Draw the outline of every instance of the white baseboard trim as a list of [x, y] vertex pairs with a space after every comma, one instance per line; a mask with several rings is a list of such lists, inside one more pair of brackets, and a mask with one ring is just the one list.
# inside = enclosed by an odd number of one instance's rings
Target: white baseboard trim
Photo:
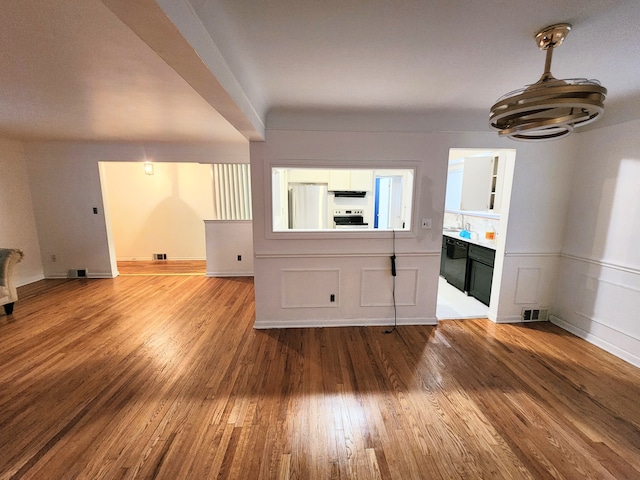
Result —
[[[119, 275], [118, 271], [113, 274], [104, 272], [105, 273], [95, 272], [89, 272], [87, 277], [83, 278], [90, 279], [110, 279], [115, 278]], [[63, 273], [55, 273], [57, 274], [46, 275], [43, 279], [69, 279], [68, 275]]]
[[249, 271], [241, 272], [243, 271], [233, 272], [211, 272], [207, 271], [205, 275], [207, 277], [241, 277], [254, 276], [254, 272], [253, 271]]
[[59, 273], [55, 274], [45, 275], [44, 279], [61, 279], [68, 278], [68, 275], [66, 274]]
[[500, 324], [513, 323], [523, 323], [522, 317], [518, 315], [501, 315], [503, 316], [498, 316], [497, 315], [495, 319], [489, 318], [496, 323]]
[[93, 279], [108, 279], [115, 278], [120, 275], [119, 274], [118, 272], [113, 273], [115, 274], [107, 273], [95, 273], [89, 272], [88, 277], [86, 278]]
[[598, 347], [635, 366], [640, 368], [640, 357], [639, 357], [612, 344], [603, 339], [588, 332], [574, 325], [569, 323], [554, 315], [550, 315], [550, 321], [557, 326]]
[[31, 284], [44, 279], [47, 278], [43, 275], [35, 275], [37, 276], [33, 276], [25, 278], [20, 279], [19, 282], [16, 283], [16, 287], [19, 288], [23, 286]]
[[[135, 256], [133, 257], [116, 257], [116, 261], [153, 261], [152, 256]], [[204, 257], [171, 257], [166, 260], [167, 261], [204, 261], [207, 259]], [[157, 252], [160, 253], [165, 253], [163, 252]]]
[[[393, 318], [363, 318], [361, 319], [316, 319], [294, 320], [256, 320], [254, 324], [254, 329], [271, 329], [294, 328], [314, 328], [337, 327], [392, 327], [394, 323]], [[425, 317], [423, 318], [405, 318], [396, 320], [398, 326], [418, 325], [431, 326], [436, 326], [438, 322], [436, 317]]]
[[505, 324], [512, 323], [531, 323], [544, 322], [549, 320], [523, 320], [522, 317], [515, 315], [508, 315], [506, 316], [498, 316], [495, 320], [489, 317], [495, 323]]

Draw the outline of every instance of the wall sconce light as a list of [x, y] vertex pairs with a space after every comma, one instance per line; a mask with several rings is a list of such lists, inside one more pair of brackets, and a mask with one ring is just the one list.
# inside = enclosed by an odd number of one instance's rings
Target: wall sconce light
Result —
[[151, 162], [145, 162], [144, 165], [144, 171], [146, 175], [152, 175], [154, 174], [154, 170], [153, 165]]

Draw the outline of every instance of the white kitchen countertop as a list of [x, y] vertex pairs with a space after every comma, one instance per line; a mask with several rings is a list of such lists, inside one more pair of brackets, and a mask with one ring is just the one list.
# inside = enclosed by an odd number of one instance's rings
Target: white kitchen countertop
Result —
[[[464, 238], [460, 236], [459, 232], [451, 232], [443, 231], [443, 235], [448, 236], [448, 237], [465, 241], [471, 244], [473, 244], [488, 248], [496, 251], [496, 241], [488, 241], [483, 238], [479, 238], [475, 240], [468, 238]], [[480, 235], [480, 233], [477, 234]]]

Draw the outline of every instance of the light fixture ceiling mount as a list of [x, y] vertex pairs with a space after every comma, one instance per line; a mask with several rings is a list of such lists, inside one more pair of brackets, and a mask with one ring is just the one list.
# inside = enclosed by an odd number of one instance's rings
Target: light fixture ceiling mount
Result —
[[604, 111], [604, 101], [607, 91], [597, 80], [588, 80], [583, 78], [558, 80], [550, 72], [553, 49], [561, 45], [571, 29], [571, 24], [561, 23], [544, 28], [534, 36], [539, 48], [546, 51], [545, 70], [538, 82], [504, 95], [490, 108], [490, 126], [499, 131], [499, 135], [517, 140], [538, 141], [561, 138], [571, 133], [575, 127], [582, 126], [595, 121]]

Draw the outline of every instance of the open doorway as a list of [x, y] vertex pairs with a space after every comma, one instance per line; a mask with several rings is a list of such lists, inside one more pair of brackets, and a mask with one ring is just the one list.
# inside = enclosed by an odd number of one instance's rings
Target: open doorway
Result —
[[101, 180], [105, 205], [105, 214], [110, 234], [110, 251], [120, 275], [206, 275], [206, 246], [204, 220], [214, 218], [214, 209], [211, 164], [157, 162], [144, 164], [140, 162], [100, 162]]
[[397, 230], [405, 228], [402, 212], [403, 196], [403, 176], [383, 176], [375, 175], [375, 182], [374, 209], [374, 229], [393, 229]]
[[500, 279], [506, 234], [510, 196], [516, 152], [512, 149], [466, 149], [452, 148], [449, 153], [443, 229], [440, 275], [438, 290], [436, 315], [438, 319], [496, 318]]

